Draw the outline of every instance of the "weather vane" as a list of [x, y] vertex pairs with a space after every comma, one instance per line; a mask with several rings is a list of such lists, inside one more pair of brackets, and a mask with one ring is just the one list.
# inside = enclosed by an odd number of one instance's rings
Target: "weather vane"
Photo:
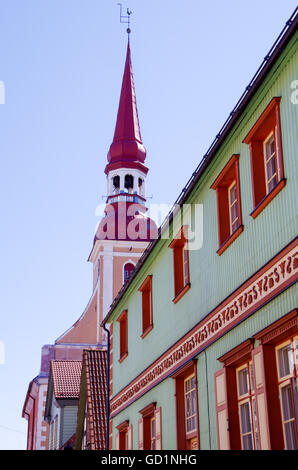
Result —
[[131, 30], [129, 26], [130, 26], [130, 16], [132, 13], [132, 11], [127, 8], [127, 16], [123, 15], [122, 14], [122, 4], [120, 3], [117, 4], [120, 6], [120, 23], [124, 23], [128, 24], [128, 27], [126, 31], [127, 31], [128, 35], [130, 34]]

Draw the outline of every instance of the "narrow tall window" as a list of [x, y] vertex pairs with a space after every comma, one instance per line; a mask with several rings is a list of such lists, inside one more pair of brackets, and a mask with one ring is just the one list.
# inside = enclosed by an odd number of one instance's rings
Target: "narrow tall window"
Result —
[[279, 346], [276, 350], [277, 356], [278, 380], [280, 402], [281, 410], [285, 449], [290, 450], [298, 450], [297, 414], [298, 398], [297, 367], [295, 364], [295, 357], [298, 351], [298, 336], [292, 340]]
[[119, 339], [120, 347], [119, 345], [120, 353], [119, 362], [121, 362], [127, 357], [128, 353], [128, 340], [127, 319], [127, 310], [124, 310], [119, 317], [117, 321], [119, 322]]
[[156, 408], [156, 403], [154, 402], [146, 406], [146, 407], [139, 411], [142, 416], [138, 422], [138, 430], [139, 450], [162, 450], [162, 437], [161, 433], [162, 429], [161, 422], [161, 408]]
[[142, 298], [142, 339], [152, 330], [153, 326], [153, 319], [152, 296], [152, 275], [148, 275], [138, 290], [141, 292]]
[[199, 431], [198, 408], [197, 404], [198, 400], [198, 395], [196, 373], [196, 361], [191, 361], [193, 362], [172, 376], [175, 381], [176, 421], [177, 450], [199, 450]]
[[241, 445], [243, 450], [248, 450], [259, 449], [259, 439], [257, 426], [256, 407], [253, 380], [253, 373], [252, 362], [249, 362], [236, 370], [237, 377], [238, 405], [240, 425]]
[[156, 448], [156, 423], [155, 416], [153, 416], [150, 420], [150, 439], [151, 445], [150, 450], [155, 450]]
[[253, 210], [250, 215], [255, 219], [286, 184], [286, 180], [284, 176], [282, 146], [280, 115], [279, 109], [280, 101], [280, 97], [274, 97], [260, 116], [248, 134], [242, 142], [249, 145], [251, 165], [252, 188], [253, 200]]
[[132, 263], [129, 262], [124, 265], [124, 282], [126, 282], [129, 278], [132, 272], [135, 267]]
[[184, 380], [184, 386], [185, 408], [185, 414], [186, 436], [187, 436], [191, 433], [196, 430], [197, 426], [196, 425], [197, 418], [196, 407], [196, 397], [195, 376], [193, 375]]
[[236, 181], [233, 181], [232, 185], [229, 188], [229, 205], [230, 225], [230, 233], [233, 234], [237, 229], [239, 225], [238, 208], [238, 203], [237, 192]]
[[189, 262], [189, 253], [186, 232], [188, 227], [184, 226], [182, 228], [173, 240], [169, 246], [173, 251], [174, 282], [174, 297], [173, 302], [176, 303], [184, 294], [190, 287]]
[[239, 162], [239, 154], [234, 154], [217, 177], [211, 187], [212, 189], [216, 190], [217, 205], [218, 231], [219, 247], [217, 251], [218, 255], [221, 255], [235, 239], [239, 236], [243, 229], [241, 214], [240, 191]]
[[278, 173], [277, 158], [275, 148], [275, 142], [274, 133], [271, 133], [270, 135], [264, 143], [265, 170], [266, 178], [266, 190], [267, 194], [275, 187], [278, 181]]

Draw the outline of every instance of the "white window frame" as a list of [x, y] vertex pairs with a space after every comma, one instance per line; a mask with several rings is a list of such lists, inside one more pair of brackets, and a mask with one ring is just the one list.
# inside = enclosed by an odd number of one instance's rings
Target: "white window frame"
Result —
[[[192, 434], [197, 431], [197, 407], [195, 404], [195, 408], [192, 415], [187, 417], [187, 403], [186, 396], [187, 394], [192, 395], [193, 392], [195, 395], [195, 401], [196, 399], [196, 384], [194, 384], [194, 388], [191, 388], [187, 393], [186, 390], [186, 383], [191, 381], [194, 377], [195, 379], [195, 374], [193, 373], [184, 379], [184, 399], [185, 419], [185, 428], [186, 440], [188, 437], [188, 435]], [[192, 418], [195, 418], [195, 426], [192, 430], [187, 430], [187, 423], [189, 419], [191, 423]]]
[[[276, 127], [273, 132], [272, 130], [270, 133], [263, 142], [263, 148], [264, 162], [265, 172], [266, 194], [267, 194], [274, 189], [273, 187], [270, 191], [269, 189], [269, 185], [275, 175], [276, 177], [276, 185], [277, 185], [280, 179], [279, 161], [277, 148], [276, 141], [277, 143], [276, 134]], [[267, 162], [273, 158], [275, 158], [276, 166], [276, 172], [270, 179], [270, 181], [268, 181], [267, 167]], [[274, 145], [274, 157], [272, 154], [268, 160], [267, 158], [266, 149], [266, 145], [271, 138], [273, 135]]]
[[[239, 226], [239, 219], [238, 202], [237, 183], [235, 179], [228, 188], [228, 197], [229, 211], [230, 231], [230, 235], [231, 235], [236, 231]], [[231, 204], [231, 199], [230, 197], [231, 191], [234, 186], [235, 186], [236, 190], [236, 197], [235, 201]], [[236, 218], [234, 220], [232, 224], [232, 210], [231, 212], [232, 207], [236, 204], [237, 214]], [[237, 225], [233, 231], [233, 226], [235, 223], [236, 221], [237, 223]]]
[[[240, 433], [241, 447], [243, 450], [243, 436], [251, 434], [252, 438], [253, 449], [259, 449], [259, 443], [257, 423], [257, 419], [255, 415], [255, 410], [256, 400], [254, 388], [254, 384], [252, 378], [252, 362], [253, 361], [249, 360], [236, 369], [237, 393], [238, 408], [239, 420]], [[242, 404], [249, 403], [249, 407], [251, 426], [251, 432], [247, 433], [242, 432], [242, 427], [241, 414], [240, 410]], [[239, 377], [239, 372], [248, 368], [248, 389], [247, 393], [240, 395]]]
[[[291, 396], [293, 399], [293, 393], [294, 393], [292, 380], [298, 381], [297, 374], [297, 364], [295, 355], [296, 353], [296, 346], [298, 339], [298, 335], [292, 338], [287, 340], [280, 344], [275, 348], [277, 369], [278, 379], [278, 389], [279, 393], [281, 414], [285, 450], [287, 441], [286, 442], [285, 424], [290, 422], [294, 422], [295, 430], [298, 425], [297, 419], [295, 415], [295, 403], [293, 403], [294, 416], [287, 420], [285, 420], [282, 399], [282, 389], [290, 385], [291, 389]], [[290, 369], [292, 365], [292, 371], [291, 369], [288, 375], [282, 376], [280, 374], [279, 360], [278, 353], [279, 351], [289, 345], [291, 346], [292, 361], [290, 363]], [[298, 387], [297, 382], [295, 387]], [[297, 434], [296, 437], [297, 440]]]

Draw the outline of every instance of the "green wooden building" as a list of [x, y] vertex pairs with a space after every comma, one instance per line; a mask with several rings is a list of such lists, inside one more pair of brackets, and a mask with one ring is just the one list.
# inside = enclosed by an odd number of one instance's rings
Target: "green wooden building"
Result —
[[[111, 449], [298, 449], [298, 330], [297, 301], [298, 243], [297, 239], [298, 213], [298, 20], [296, 12], [286, 26], [176, 202], [175, 206], [159, 230], [159, 237], [150, 243], [129, 279], [120, 291], [103, 323], [110, 329], [110, 378], [109, 439]], [[189, 209], [181, 216], [181, 207]]]

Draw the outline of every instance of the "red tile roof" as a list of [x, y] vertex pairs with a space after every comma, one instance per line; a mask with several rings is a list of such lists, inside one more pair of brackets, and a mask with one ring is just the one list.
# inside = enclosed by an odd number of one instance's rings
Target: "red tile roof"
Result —
[[53, 380], [54, 392], [55, 397], [59, 399], [60, 398], [78, 399], [80, 391], [81, 367], [81, 361], [59, 361], [55, 360], [51, 362], [51, 367]]
[[107, 385], [106, 368], [107, 370], [107, 351], [103, 350], [84, 350], [83, 355], [83, 372], [85, 369], [86, 383], [87, 416], [89, 428], [90, 448], [92, 450], [102, 450], [106, 449], [106, 424], [107, 426], [106, 413]]

